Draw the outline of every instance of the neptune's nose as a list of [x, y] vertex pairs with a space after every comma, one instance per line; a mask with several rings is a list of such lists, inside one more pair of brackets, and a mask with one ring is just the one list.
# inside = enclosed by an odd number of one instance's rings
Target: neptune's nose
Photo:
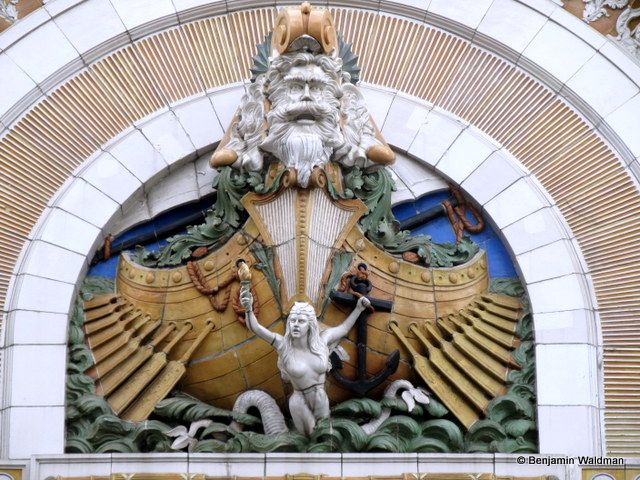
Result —
[[311, 100], [311, 97], [309, 88], [308, 84], [305, 83], [303, 94], [301, 98], [303, 100]]

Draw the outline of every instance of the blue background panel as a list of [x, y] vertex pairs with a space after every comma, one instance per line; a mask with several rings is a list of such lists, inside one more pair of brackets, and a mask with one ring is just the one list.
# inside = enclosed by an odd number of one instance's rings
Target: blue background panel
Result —
[[[505, 277], [517, 277], [516, 272], [510, 257], [502, 242], [494, 230], [485, 221], [485, 227], [483, 231], [477, 234], [464, 233], [487, 252], [490, 278]], [[440, 192], [426, 195], [414, 202], [409, 202], [393, 207], [394, 214], [398, 220], [402, 221], [437, 206], [447, 199], [451, 199], [448, 192]], [[455, 242], [455, 236], [447, 216], [443, 215], [426, 224], [411, 230], [412, 235], [422, 234], [431, 236], [432, 240], [438, 243], [447, 242], [451, 243]], [[475, 225], [475, 221], [468, 211], [467, 218]]]
[[[210, 197], [197, 203], [182, 206], [160, 215], [154, 219], [134, 227], [125, 232], [113, 240], [112, 244], [115, 248], [120, 243], [141, 235], [150, 234], [153, 240], [143, 245], [147, 250], [156, 251], [163, 245], [167, 243], [166, 238], [160, 238], [157, 232], [166, 226], [177, 222], [182, 218], [200, 212], [203, 217], [216, 199]], [[474, 242], [487, 252], [490, 277], [516, 277], [516, 272], [508, 253], [494, 230], [487, 224], [482, 232], [475, 234], [468, 234]], [[449, 192], [439, 192], [424, 196], [414, 202], [401, 203], [393, 208], [394, 214], [399, 221], [403, 221], [440, 204], [444, 200], [449, 199]], [[425, 224], [410, 231], [414, 235], [422, 234], [431, 236], [432, 240], [439, 243], [446, 242], [453, 243], [455, 239], [454, 232], [445, 214]], [[97, 275], [115, 278], [118, 259], [118, 255], [114, 255], [111, 259], [98, 263], [90, 268], [88, 275]], [[185, 229], [173, 234], [184, 233]], [[469, 221], [476, 221], [469, 215]]]
[[[196, 203], [183, 205], [157, 216], [151, 220], [133, 227], [113, 239], [111, 248], [115, 248], [120, 244], [136, 237], [149, 235], [154, 239], [140, 244], [150, 251], [158, 251], [160, 247], [167, 244], [166, 237], [186, 233], [186, 227], [180, 230], [175, 232], [170, 235], [161, 237], [158, 233], [162, 228], [180, 221], [184, 218], [194, 214], [200, 213], [202, 218], [194, 223], [197, 224], [204, 222], [204, 218], [207, 212], [215, 202], [215, 195], [208, 196]], [[88, 275], [104, 276], [111, 278], [115, 278], [116, 271], [119, 253], [108, 260], [93, 265], [89, 270]]]

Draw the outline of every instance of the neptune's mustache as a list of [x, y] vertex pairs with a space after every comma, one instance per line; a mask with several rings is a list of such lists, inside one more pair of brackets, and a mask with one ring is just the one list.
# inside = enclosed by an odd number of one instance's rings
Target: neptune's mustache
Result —
[[321, 103], [306, 101], [304, 102], [288, 103], [277, 106], [267, 114], [267, 120], [269, 124], [280, 123], [302, 119], [308, 119], [318, 121], [324, 121], [337, 124], [337, 119], [338, 115], [336, 110], [330, 105], [326, 103]]

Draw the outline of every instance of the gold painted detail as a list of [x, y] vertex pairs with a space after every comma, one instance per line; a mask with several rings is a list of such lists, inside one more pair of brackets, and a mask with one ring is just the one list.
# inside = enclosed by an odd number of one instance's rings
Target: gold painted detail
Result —
[[213, 169], [233, 164], [237, 159], [237, 155], [235, 151], [224, 147], [228, 144], [232, 134], [233, 129], [239, 120], [239, 109], [237, 109], [235, 114], [212, 156], [209, 163]]
[[267, 173], [265, 177], [265, 188], [270, 191], [273, 186], [275, 181], [282, 172], [286, 169], [283, 163], [278, 161], [279, 162], [274, 162], [270, 164]]
[[[228, 286], [232, 300], [224, 311], [215, 310], [207, 296], [198, 291], [189, 276], [186, 266], [156, 270], [156, 282], [150, 286], [143, 281], [148, 269], [134, 263], [125, 253], [120, 259], [116, 280], [116, 289], [119, 295], [137, 309], [141, 309], [152, 317], [161, 319], [162, 328], [171, 328], [173, 338], [187, 321], [194, 325], [168, 352], [166, 361], [178, 360], [209, 322], [214, 322], [216, 326], [193, 354], [187, 366], [181, 385], [182, 391], [221, 408], [230, 409], [238, 395], [249, 388], [260, 388], [278, 400], [284, 398], [284, 386], [276, 366], [276, 357], [262, 345], [238, 318], [240, 305], [236, 302], [239, 291], [239, 282], [235, 281]], [[254, 265], [259, 261], [252, 255], [252, 248], [260, 235], [253, 221], [249, 220], [239, 232], [220, 248], [194, 261], [203, 275], [203, 285], [210, 288], [221, 285], [237, 271], [235, 263], [238, 258], [244, 258], [248, 265]], [[254, 309], [259, 307], [261, 323], [279, 333], [283, 333], [280, 310], [269, 285], [261, 271], [251, 269], [254, 292]], [[149, 354], [135, 353], [139, 370], [141, 364], [139, 357], [148, 360], [158, 349]], [[182, 272], [182, 282], [174, 283], [172, 277], [175, 272]], [[160, 349], [165, 345], [166, 341], [159, 344]]]
[[0, 478], [7, 480], [22, 480], [23, 476], [23, 470], [18, 468], [0, 468]]
[[297, 297], [305, 301], [310, 301], [306, 295], [307, 272], [307, 268], [309, 240], [309, 214], [308, 210], [309, 198], [309, 191], [305, 189], [297, 189], [297, 203], [296, 234], [298, 244], [296, 250], [298, 259], [297, 266], [298, 272]]
[[510, 353], [521, 343], [514, 332], [522, 311], [520, 302], [511, 297], [489, 293], [481, 295], [458, 313], [440, 317], [434, 322], [411, 323], [408, 329], [418, 342], [411, 342], [395, 320], [390, 323], [389, 328], [410, 354], [414, 369], [426, 384], [451, 411], [465, 427], [469, 428], [484, 414], [490, 401], [494, 398], [506, 393], [506, 382], [510, 370], [520, 368]]
[[[163, 332], [168, 338], [157, 343], [158, 347], [128, 348], [123, 358], [112, 355], [108, 358], [110, 368], [121, 363], [117, 377], [111, 375], [104, 395], [114, 395], [121, 377], [130, 378], [148, 362], [151, 371], [143, 375], [134, 391], [150, 388], [153, 380], [171, 360], [178, 360], [209, 320], [215, 322], [217, 328], [208, 335], [190, 361], [182, 383], [183, 391], [209, 403], [225, 408], [231, 408], [238, 394], [250, 388], [261, 388], [278, 400], [284, 399], [285, 390], [276, 365], [276, 356], [237, 320], [233, 307], [221, 312], [212, 309], [207, 297], [201, 294], [190, 280], [186, 267], [158, 270], [153, 285], [148, 285], [145, 280], [148, 269], [135, 264], [124, 254], [121, 259], [116, 280], [117, 296], [113, 296], [115, 302], [126, 302], [153, 318], [162, 318], [162, 326], [156, 335]], [[407, 262], [381, 251], [365, 238], [357, 226], [349, 230], [335, 235], [345, 240], [332, 246], [356, 253], [354, 261], [368, 263], [374, 288], [372, 296], [395, 301], [393, 315], [404, 335], [418, 347], [418, 340], [409, 328], [411, 322], [435, 321], [436, 317], [456, 313], [465, 308], [488, 288], [487, 272], [479, 266], [486, 259], [482, 252], [463, 267], [448, 269], [431, 269]], [[264, 241], [272, 235], [265, 221], [258, 215], [249, 219], [242, 230], [221, 248], [193, 262], [199, 265], [207, 286], [219, 285], [234, 272], [236, 258], [244, 258], [250, 266], [257, 262], [252, 253], [253, 243], [260, 238]], [[369, 347], [370, 365], [377, 365], [401, 344], [387, 328], [389, 314], [375, 313], [369, 319]], [[252, 284], [255, 288], [261, 323], [273, 331], [283, 333], [281, 313], [262, 271], [252, 270]], [[344, 312], [330, 303], [323, 317], [324, 324], [331, 326], [344, 319]], [[327, 391], [333, 403], [343, 401], [348, 393], [329, 379]], [[470, 269], [477, 269], [478, 275], [474, 278], [462, 277], [457, 284], [449, 284], [449, 272]], [[399, 378], [413, 379], [414, 375], [407, 358], [402, 362], [392, 380]], [[250, 213], [261, 202], [268, 202], [269, 198], [248, 195], [244, 200]], [[359, 215], [358, 204], [345, 203], [342, 208], [351, 207], [350, 220], [355, 225]], [[342, 342], [352, 359], [357, 358], [353, 339]], [[308, 205], [322, 201], [323, 192], [316, 191], [310, 195]], [[173, 339], [177, 342], [156, 360], [150, 359]], [[173, 282], [174, 272], [182, 272], [181, 283]], [[193, 323], [194, 329], [181, 333], [186, 322]], [[391, 273], [387, 267], [393, 262], [397, 263], [397, 273]], [[151, 390], [162, 393], [160, 378]], [[347, 361], [344, 372], [349, 375], [354, 365]], [[442, 282], [424, 281], [438, 275], [443, 276]], [[289, 218], [294, 232], [296, 216]], [[381, 395], [384, 386], [372, 395]], [[210, 272], [203, 267], [208, 264], [212, 265]], [[231, 294], [235, 300], [237, 293], [234, 289]], [[123, 411], [132, 408], [127, 403]], [[107, 381], [100, 377], [103, 386]], [[289, 195], [296, 190], [289, 188]], [[247, 241], [238, 242], [240, 237]]]
[[[624, 371], [638, 371], [638, 303], [628, 300], [637, 297], [640, 280], [640, 257], [630, 257], [623, 245], [638, 244], [640, 219], [635, 213], [640, 205], [640, 194], [616, 153], [565, 101], [524, 72], [487, 51], [442, 30], [391, 15], [357, 9], [334, 8], [335, 27], [350, 41], [360, 56], [360, 64], [368, 66], [361, 74], [362, 81], [398, 90], [424, 100], [471, 123], [502, 144], [536, 176], [554, 198], [581, 246], [592, 277], [603, 327], [607, 446], [610, 451], [638, 455], [640, 444], [632, 432], [638, 429], [637, 402], [628, 392], [638, 388], [638, 375], [625, 375]], [[274, 7], [241, 11], [187, 23], [142, 39], [105, 56], [52, 91], [12, 125], [0, 143], [0, 175], [5, 179], [0, 188], [5, 203], [0, 224], [0, 255], [0, 303], [4, 302], [8, 283], [24, 242], [52, 195], [95, 148], [169, 102], [174, 102], [229, 83], [241, 82], [249, 70], [256, 46], [264, 37], [277, 13]], [[570, 0], [571, 4], [585, 8], [583, 0]], [[397, 68], [389, 69], [389, 59], [394, 57]], [[45, 170], [36, 167], [45, 163], [53, 167]], [[91, 131], [74, 127], [76, 121]], [[424, 65], [424, 69], [411, 68], [415, 64]], [[606, 20], [615, 23], [615, 14]], [[593, 225], [600, 226], [595, 236]]]
[[[231, 271], [226, 278], [213, 287], [209, 286], [206, 276], [202, 272], [197, 262], [189, 261], [187, 264], [187, 272], [196, 289], [203, 295], [207, 296], [213, 308], [216, 312], [223, 312], [227, 309], [231, 296], [231, 284], [238, 280], [236, 272]], [[182, 277], [179, 271], [173, 274], [175, 280], [176, 275]]]
[[280, 53], [286, 52], [294, 41], [301, 36], [307, 35], [314, 38], [320, 45], [324, 53], [329, 53], [337, 47], [337, 35], [331, 14], [327, 9], [321, 8], [313, 8], [308, 2], [304, 2], [301, 7], [288, 8], [281, 10], [276, 19], [275, 24], [272, 42], [272, 49]]
[[173, 322], [161, 326], [160, 320], [154, 320], [140, 308], [136, 308], [120, 295], [108, 294], [98, 296], [84, 303], [85, 317], [84, 329], [88, 345], [91, 349], [95, 363], [86, 373], [96, 381], [96, 393], [104, 396], [116, 414], [120, 414], [123, 419], [134, 421], [144, 421], [151, 413], [158, 402], [165, 398], [185, 374], [185, 365], [215, 326], [209, 321], [178, 360], [169, 360], [168, 355], [194, 326], [186, 322], [178, 329]]
[[[403, 348], [399, 340], [388, 328], [389, 321], [393, 318], [404, 336], [417, 348], [422, 348], [414, 333], [409, 328], [412, 323], [435, 322], [438, 317], [454, 314], [469, 306], [488, 290], [488, 274], [479, 265], [485, 262], [486, 254], [482, 251], [464, 266], [448, 268], [430, 268], [404, 261], [379, 249], [363, 235], [359, 228], [353, 228], [342, 247], [354, 254], [353, 265], [363, 262], [368, 265], [369, 277], [373, 286], [371, 297], [394, 301], [392, 314], [374, 312], [368, 319], [368, 334], [367, 361], [373, 371], [383, 367], [387, 357], [396, 349]], [[411, 357], [404, 355], [396, 373], [391, 376], [388, 382], [398, 379], [408, 379], [414, 383], [420, 381], [410, 363]], [[330, 377], [327, 384], [327, 392], [333, 404], [349, 399], [352, 395]], [[344, 317], [344, 312], [330, 303], [323, 316], [324, 322], [330, 326], [338, 324]], [[457, 284], [450, 284], [449, 273], [463, 271], [470, 268], [478, 272], [474, 279], [462, 274]], [[353, 359], [357, 358], [354, 333], [341, 344]], [[355, 360], [345, 360], [343, 373], [350, 378], [356, 375]], [[372, 396], [381, 395], [387, 383], [370, 392]], [[388, 266], [395, 261], [397, 265], [397, 273], [391, 273]], [[440, 280], [432, 281], [437, 276]]]
[[285, 476], [285, 480], [321, 480], [327, 476], [325, 475], [319, 474], [315, 474], [299, 473], [297, 474], [286, 474]]
[[[602, 138], [558, 96], [522, 71], [494, 55], [442, 30], [376, 11], [336, 8], [334, 14], [337, 29], [352, 43], [366, 69], [361, 73], [363, 81], [400, 91], [425, 100], [470, 122], [503, 145], [537, 177], [556, 201], [581, 246], [592, 275], [603, 330], [608, 447], [611, 452], [640, 452], [640, 445], [632, 434], [638, 428], [637, 405], [627, 392], [638, 388], [637, 375], [621, 375], [620, 368], [638, 370], [638, 302], [629, 302], [638, 295], [640, 259], [619, 246], [638, 244], [640, 219], [634, 213], [640, 205], [640, 196], [623, 164]], [[226, 84], [240, 82], [249, 70], [256, 45], [262, 40], [277, 13], [274, 7], [242, 11], [187, 23], [137, 41], [108, 55], [56, 88], [13, 125], [0, 143], [0, 175], [5, 179], [0, 188], [5, 203], [0, 228], [0, 255], [4, 260], [0, 268], [0, 304], [4, 301], [9, 279], [25, 240], [51, 197], [78, 166], [100, 145], [166, 104]], [[571, 0], [563, 5], [574, 4], [584, 9], [583, 0]], [[76, 121], [90, 129], [90, 134], [74, 126]], [[397, 68], [389, 68], [389, 59], [394, 57]], [[53, 167], [47, 170], [36, 167], [45, 163]], [[599, 233], [594, 235], [593, 226], [599, 225]], [[424, 69], [411, 68], [416, 64], [424, 65]]]
[[324, 165], [324, 172], [327, 178], [327, 181], [331, 183], [336, 192], [341, 196], [344, 192], [344, 185], [342, 171], [339, 165], [335, 163], [331, 162]]

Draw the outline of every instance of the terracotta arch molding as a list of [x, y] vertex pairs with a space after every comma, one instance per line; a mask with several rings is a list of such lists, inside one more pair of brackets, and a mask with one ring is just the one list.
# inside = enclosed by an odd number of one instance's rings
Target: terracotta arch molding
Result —
[[[498, 140], [530, 170], [549, 192], [579, 241], [593, 279], [601, 318], [605, 318], [608, 331], [603, 333], [605, 352], [608, 345], [638, 348], [635, 333], [621, 340], [620, 331], [636, 328], [629, 320], [637, 307], [628, 301], [636, 284], [636, 259], [617, 247], [634, 244], [637, 230], [632, 213], [639, 199], [632, 176], [637, 152], [629, 121], [637, 98], [637, 66], [616, 54], [609, 42], [549, 2], [537, 2], [533, 8], [517, 1], [476, 2], [471, 9], [448, 11], [432, 0], [428, 12], [415, 11], [402, 4], [381, 3], [384, 8], [456, 31], [459, 37], [403, 18], [362, 10], [336, 9], [340, 29], [358, 45], [362, 45], [363, 79], [420, 97], [463, 118]], [[91, 64], [73, 79], [51, 92], [27, 114], [2, 118], [12, 125], [0, 138], [2, 153], [16, 153], [4, 172], [11, 181], [2, 198], [16, 198], [18, 203], [8, 205], [7, 218], [2, 227], [4, 268], [0, 281], [3, 291], [22, 245], [29, 240], [33, 226], [51, 197], [77, 167], [109, 138], [177, 100], [242, 78], [256, 42], [266, 30], [273, 12], [272, 8], [231, 13], [209, 20], [190, 23], [145, 39]], [[7, 79], [28, 72], [36, 91], [46, 90], [55, 83], [48, 71], [33, 70], [19, 52], [28, 52], [40, 36], [63, 26], [62, 16], [86, 4], [76, 4], [72, 9], [56, 12], [56, 1], [47, 5], [54, 18], [27, 18], [0, 36], [1, 60], [7, 66]], [[154, 65], [164, 52], [178, 52], [190, 43], [184, 40], [200, 34], [212, 40], [231, 33], [234, 56], [221, 51], [189, 51], [202, 62], [197, 73], [189, 70], [179, 84], [170, 83], [186, 62], [179, 56], [170, 64]], [[415, 45], [406, 55], [417, 54], [426, 61], [424, 70], [416, 69], [410, 58], [397, 56], [401, 44]], [[546, 57], [545, 50], [565, 51], [556, 44], [560, 38], [573, 58]], [[116, 90], [123, 92], [118, 105], [109, 105], [100, 94]], [[498, 21], [505, 12], [522, 21], [510, 30]], [[217, 70], [206, 67], [210, 52], [220, 60]], [[147, 132], [159, 146], [164, 128]], [[31, 174], [48, 161], [52, 164], [46, 175]], [[166, 18], [141, 24], [164, 29]], [[570, 192], [564, 178], [576, 179], [579, 189]], [[89, 108], [77, 109], [84, 93], [90, 96]], [[130, 25], [125, 33], [138, 39], [141, 31]], [[140, 80], [133, 91], [123, 87], [125, 81]], [[241, 36], [242, 25], [250, 25], [251, 39]], [[538, 77], [542, 84], [514, 67], [514, 63]], [[580, 415], [591, 420], [599, 415], [590, 409]], [[63, 76], [73, 71], [44, 65]], [[108, 66], [116, 66], [123, 75], [115, 79]], [[237, 54], [247, 65], [229, 62]], [[58, 139], [61, 124], [70, 135]], [[6, 98], [24, 98], [13, 89]], [[622, 276], [623, 282], [612, 282], [612, 275]], [[195, 19], [203, 10], [190, 10]], [[176, 109], [173, 123], [181, 123]], [[485, 49], [496, 50], [498, 57], [487, 53]], [[95, 199], [111, 205], [97, 194]], [[567, 97], [576, 109], [568, 108]], [[438, 46], [446, 46], [447, 56]]]
[[[406, 0], [343, 0], [329, 3], [325, 0], [318, 5], [385, 12], [441, 28], [486, 49], [515, 64], [555, 91], [559, 92], [608, 137], [629, 163], [638, 158], [639, 152], [630, 127], [623, 125], [622, 112], [609, 116], [619, 106], [607, 100], [610, 95], [623, 99], [624, 95], [619, 89], [629, 82], [639, 85], [640, 73], [639, 66], [612, 42], [564, 10], [559, 0], [486, 0], [461, 4], [456, 6], [442, 0], [430, 1], [425, 9], [420, 6], [421, 2]], [[238, 2], [195, 0], [158, 0], [151, 10], [143, 0], [130, 1], [122, 0], [53, 0], [0, 34], [0, 62], [6, 75], [3, 81], [3, 100], [0, 104], [0, 128], [5, 129], [52, 89], [105, 56], [140, 39], [179, 25], [213, 16], [241, 14], [248, 9], [272, 9], [299, 4], [295, 1], [253, 0]], [[30, 55], [29, 51], [37, 43], [41, 56]], [[267, 29], [272, 19], [269, 15], [268, 23], [257, 26], [260, 31]], [[595, 70], [606, 71], [593, 82]], [[583, 67], [587, 67], [578, 78], [573, 78]], [[97, 24], [90, 19], [100, 19]]]
[[[363, 85], [368, 104], [387, 105], [375, 113], [385, 135], [396, 140], [396, 147], [414, 157], [403, 162], [399, 180], [418, 196], [425, 169], [432, 169], [463, 187], [483, 208], [485, 215], [502, 233], [531, 298], [535, 321], [541, 451], [559, 453], [597, 452], [600, 445], [598, 414], [597, 323], [588, 273], [584, 269], [582, 254], [550, 196], [535, 179], [509, 152], [471, 125], [429, 105], [393, 91]], [[19, 371], [20, 358], [38, 348], [40, 358], [47, 355], [47, 361], [38, 364], [37, 379], [61, 386], [65, 383], [64, 353], [67, 314], [75, 295], [75, 285], [83, 278], [90, 254], [103, 239], [102, 232], [113, 230], [129, 205], [140, 201], [140, 193], [166, 174], [162, 198], [147, 198], [150, 217], [154, 210], [178, 205], [208, 193], [198, 178], [200, 169], [192, 164], [193, 153], [217, 142], [223, 133], [219, 127], [205, 130], [200, 126], [211, 124], [231, 98], [235, 99], [244, 91], [241, 85], [186, 100], [123, 132], [86, 160], [55, 197], [39, 220], [30, 243], [23, 250], [9, 309], [7, 332], [15, 354], [7, 359], [5, 387], [16, 403], [10, 404], [8, 434], [24, 428], [27, 418], [20, 418], [20, 412], [28, 408], [29, 417], [42, 410], [43, 416], [34, 418], [50, 432], [57, 432], [56, 452], [61, 454], [64, 422], [50, 411], [63, 413], [64, 391], [59, 388], [44, 395], [37, 389], [24, 391], [24, 372]], [[419, 119], [418, 125], [429, 125], [429, 131], [408, 129], [397, 120], [401, 117]], [[575, 415], [593, 414], [582, 418], [580, 435], [586, 438], [575, 445]], [[157, 160], [136, 168], [131, 165], [142, 153]], [[153, 130], [165, 133], [159, 144], [147, 140]], [[425, 146], [424, 140], [436, 135], [442, 139], [436, 147]], [[576, 388], [558, 397], [569, 377]], [[515, 212], [510, 208], [516, 195], [522, 207]], [[48, 324], [46, 331], [33, 329], [33, 322]], [[559, 289], [567, 294], [563, 302], [556, 299]], [[553, 269], [539, 269], [540, 265], [556, 264]], [[189, 114], [191, 122], [175, 122]], [[54, 338], [62, 342], [57, 345], [47, 344]], [[565, 322], [564, 328], [557, 328], [558, 321]], [[487, 185], [487, 177], [497, 180]], [[409, 132], [410, 142], [402, 141]]]

